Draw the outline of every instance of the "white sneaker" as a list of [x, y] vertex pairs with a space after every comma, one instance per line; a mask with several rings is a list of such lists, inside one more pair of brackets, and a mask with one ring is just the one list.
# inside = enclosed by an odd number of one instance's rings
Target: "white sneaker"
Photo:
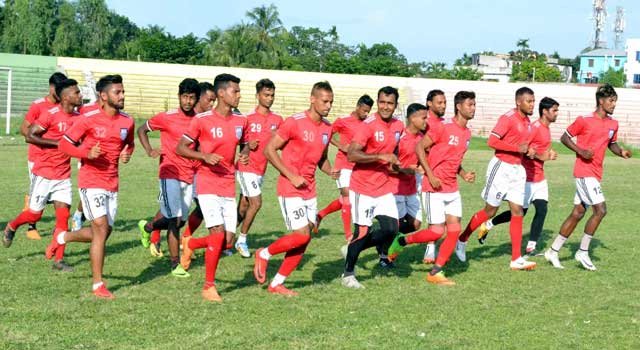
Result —
[[357, 280], [354, 275], [344, 276], [344, 273], [342, 276], [342, 286], [349, 288], [358, 289], [364, 289], [365, 287], [357, 281]]
[[238, 253], [244, 258], [248, 258], [251, 257], [251, 253], [250, 253], [248, 245], [246, 242], [240, 243], [241, 242], [236, 242], [235, 244], [235, 248]]
[[538, 265], [534, 262], [529, 261], [523, 258], [524, 257], [519, 257], [519, 258], [513, 261], [511, 261], [510, 266], [511, 270], [532, 270]]
[[344, 244], [346, 245], [341, 246], [340, 250], [341, 256], [342, 254], [343, 259], [346, 259], [348, 251], [348, 244]]
[[456, 255], [460, 261], [465, 262], [466, 260], [466, 248], [467, 242], [463, 242], [458, 240], [456, 244], [455, 251]]
[[545, 260], [546, 260], [551, 263], [554, 268], [560, 269], [564, 269], [564, 266], [560, 264], [558, 253], [550, 248], [545, 251], [544, 256]]
[[581, 263], [583, 267], [587, 270], [592, 271], [596, 271], [596, 267], [595, 266], [590, 259], [588, 251], [578, 250], [575, 254], [575, 260]]
[[436, 252], [436, 247], [435, 243], [428, 243], [426, 247], [425, 253], [423, 258], [423, 262], [427, 264], [431, 264], [435, 262]]

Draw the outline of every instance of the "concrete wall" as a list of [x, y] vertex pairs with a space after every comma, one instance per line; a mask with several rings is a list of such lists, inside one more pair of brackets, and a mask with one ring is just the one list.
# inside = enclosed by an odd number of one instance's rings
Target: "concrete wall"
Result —
[[640, 39], [627, 39], [626, 44], [627, 60], [624, 68], [627, 81], [627, 86], [631, 86], [640, 87], [640, 80], [633, 79], [640, 75], [640, 60], [638, 56], [640, 55]]

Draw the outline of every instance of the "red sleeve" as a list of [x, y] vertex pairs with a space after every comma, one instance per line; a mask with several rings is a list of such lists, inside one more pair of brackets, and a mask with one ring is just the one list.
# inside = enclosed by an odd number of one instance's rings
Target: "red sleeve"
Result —
[[442, 130], [444, 130], [444, 128], [429, 128], [427, 131], [426, 135], [432, 140], [434, 144], [439, 143], [443, 133], [442, 134]]
[[37, 120], [40, 115], [40, 109], [38, 105], [36, 103], [32, 103], [29, 109], [25, 115], [25, 120], [29, 122], [29, 124], [35, 123], [36, 118]]
[[584, 118], [582, 117], [578, 117], [574, 122], [567, 127], [566, 132], [570, 137], [575, 137], [582, 133], [584, 129]]
[[618, 126], [617, 123], [612, 136], [610, 139], [610, 143], [616, 143], [617, 141], [618, 130]]
[[511, 152], [518, 152], [519, 150], [519, 146], [517, 145], [513, 145], [506, 142], [499, 138], [492, 132], [492, 133], [489, 137], [488, 142], [488, 146], [495, 149], [500, 151]]
[[134, 150], [135, 146], [135, 141], [134, 143], [135, 137], [134, 138], [135, 131], [134, 133], [135, 127], [135, 122], [132, 120], [128, 130], [127, 138], [125, 140], [125, 144], [128, 146], [127, 151], [128, 154], [132, 154]]
[[372, 134], [371, 130], [368, 126], [364, 126], [362, 127], [357, 129], [351, 141], [356, 143], [362, 146], [366, 146]]
[[51, 125], [51, 121], [52, 117], [51, 113], [47, 112], [48, 113], [42, 113], [37, 119], [32, 122], [32, 124], [35, 124], [41, 127], [42, 129], [47, 130]]
[[164, 113], [160, 113], [149, 119], [146, 123], [149, 130], [154, 131], [161, 131], [166, 129], [166, 125], [165, 120], [166, 120], [165, 115]]
[[249, 125], [248, 120], [247, 118], [244, 118], [244, 120], [242, 128], [242, 135], [240, 140], [240, 144], [244, 144], [250, 141], [248, 136], [249, 134], [248, 125]]
[[498, 139], [502, 139], [508, 131], [510, 127], [510, 121], [511, 121], [510, 117], [504, 116], [504, 115], [499, 118], [497, 123], [493, 130], [492, 129], [491, 134], [496, 136]]
[[87, 123], [88, 117], [80, 116], [66, 132], [64, 136], [70, 143], [74, 144], [78, 144], [82, 139], [86, 132], [88, 128], [88, 121]]
[[275, 122], [276, 128], [278, 128], [282, 125], [283, 121], [283, 118], [281, 116], [277, 115], [276, 116], [276, 124]]
[[294, 137], [295, 123], [295, 119], [291, 117], [290, 117], [283, 122], [276, 132], [278, 136], [279, 136], [285, 141], [287, 141]]
[[335, 133], [339, 133], [342, 131], [342, 127], [343, 123], [342, 123], [341, 119], [337, 119], [332, 125], [331, 129], [331, 133], [332, 135]]
[[78, 117], [78, 120], [68, 129], [63, 138], [59, 143], [58, 147], [60, 151], [72, 157], [79, 158], [87, 158], [89, 151], [89, 149], [80, 145], [79, 142], [85, 134], [88, 128], [87, 117]]
[[188, 129], [183, 135], [183, 137], [184, 137], [191, 141], [195, 143], [196, 141], [200, 136], [200, 118], [196, 117], [194, 117], [190, 122]]

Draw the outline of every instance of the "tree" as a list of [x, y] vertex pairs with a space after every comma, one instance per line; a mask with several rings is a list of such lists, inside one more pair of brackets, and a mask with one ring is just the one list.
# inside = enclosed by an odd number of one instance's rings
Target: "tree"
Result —
[[513, 66], [510, 81], [524, 81], [547, 82], [558, 82], [562, 79], [560, 71], [556, 68], [551, 66], [548, 66], [543, 58], [537, 59], [527, 59]]
[[258, 63], [258, 54], [255, 49], [257, 44], [257, 37], [254, 26], [246, 23], [240, 23], [224, 31], [214, 44], [213, 49], [213, 53], [211, 56], [212, 64], [217, 65], [236, 67], [259, 67]]
[[25, 54], [32, 54], [45, 55], [50, 53], [50, 45], [53, 39], [53, 24], [55, 19], [56, 9], [56, 0], [14, 0], [12, 1], [5, 1], [5, 6], [3, 10], [2, 47], [9, 52], [15, 52]]
[[54, 39], [52, 43], [51, 52], [57, 56], [74, 56], [78, 55], [80, 46], [79, 41], [79, 26], [75, 19], [76, 11], [74, 4], [67, 1], [63, 1], [59, 3], [58, 12], [58, 25], [55, 31]]
[[616, 70], [610, 67], [606, 72], [602, 73], [600, 78], [599, 83], [606, 84], [610, 84], [615, 87], [624, 87], [626, 83], [626, 76], [623, 69]]
[[113, 56], [109, 49], [115, 32], [115, 28], [111, 26], [110, 20], [111, 14], [106, 5], [104, 0], [78, 0], [77, 5], [77, 19], [80, 26], [80, 39], [82, 53], [85, 57], [108, 58]]
[[456, 60], [454, 64], [456, 66], [468, 66], [472, 64], [472, 55], [469, 55], [465, 52], [461, 58], [457, 59]]

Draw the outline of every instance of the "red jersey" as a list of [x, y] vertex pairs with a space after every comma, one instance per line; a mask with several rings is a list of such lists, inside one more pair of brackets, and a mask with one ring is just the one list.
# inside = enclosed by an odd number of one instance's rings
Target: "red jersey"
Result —
[[[45, 97], [33, 101], [30, 107], [25, 115], [25, 119], [29, 124], [33, 124], [41, 115], [46, 114], [48, 110], [52, 109], [53, 107], [57, 106], [57, 103], [51, 103], [46, 95]], [[34, 162], [38, 159], [42, 149], [38, 146], [33, 144], [28, 144], [28, 161]]]
[[[528, 142], [530, 147], [534, 148], [537, 154], [545, 152], [551, 147], [551, 135], [549, 127], [541, 122], [540, 120], [537, 120], [531, 124], [531, 130]], [[523, 157], [522, 164], [526, 170], [527, 182], [539, 182], [545, 179], [544, 172], [544, 162], [537, 159], [531, 159], [527, 157]]]
[[431, 192], [450, 193], [458, 191], [457, 175], [464, 156], [469, 146], [471, 135], [470, 129], [461, 127], [452, 119], [442, 123], [442, 127], [439, 130], [429, 129], [427, 133], [430, 139], [434, 142], [428, 155], [428, 163], [434, 175], [440, 179], [441, 185], [440, 189], [434, 190], [429, 181], [426, 175], [423, 177], [422, 192]]
[[65, 139], [72, 144], [82, 143], [83, 147], [88, 149], [100, 143], [101, 154], [95, 159], [82, 159], [82, 164], [78, 172], [78, 186], [83, 189], [90, 188], [96, 188], [114, 192], [118, 192], [119, 182], [118, 172], [120, 154], [126, 144], [128, 148], [127, 153], [132, 153], [134, 148], [134, 120], [121, 111], [114, 116], [107, 115], [101, 107], [80, 115], [64, 135]]
[[[70, 164], [70, 157], [61, 151], [56, 147], [43, 147], [38, 158], [35, 162], [32, 172], [41, 177], [52, 180], [58, 180], [69, 179], [71, 175]], [[40, 137], [54, 140], [60, 140], [78, 117], [79, 113], [66, 114], [58, 105], [40, 116], [34, 123], [45, 131]]]
[[[367, 118], [356, 132], [352, 141], [364, 147], [363, 150], [366, 154], [389, 154], [393, 153], [399, 142], [404, 126], [402, 122], [394, 117], [388, 122], [383, 121], [377, 112], [375, 114]], [[373, 197], [377, 197], [394, 192], [393, 186], [389, 179], [389, 163], [378, 161], [369, 163], [356, 163], [354, 167], [350, 182], [350, 189], [358, 193]]]
[[436, 128], [440, 128], [442, 125], [442, 123], [445, 119], [436, 115], [431, 111], [429, 109], [428, 114], [427, 122], [428, 128], [429, 129]]
[[188, 129], [182, 136], [194, 143], [198, 142], [200, 153], [214, 153], [223, 157], [215, 166], [202, 162], [196, 171], [196, 191], [199, 195], [204, 194], [212, 194], [224, 197], [235, 197], [235, 155], [239, 144], [246, 143], [247, 133], [247, 118], [243, 115], [230, 114], [226, 116], [221, 115], [214, 109], [199, 114], [192, 118]]
[[317, 122], [313, 121], [310, 116], [308, 111], [304, 111], [296, 114], [286, 119], [277, 131], [277, 135], [287, 142], [281, 152], [281, 157], [284, 164], [287, 168], [295, 174], [303, 177], [308, 184], [299, 188], [295, 188], [289, 180], [281, 174], [278, 179], [277, 188], [277, 192], [278, 196], [287, 197], [300, 197], [304, 199], [316, 198], [316, 190], [315, 171], [327, 148], [331, 137], [331, 124], [324, 118]]
[[99, 106], [98, 102], [93, 102], [91, 103], [82, 105], [77, 108], [78, 112], [81, 114], [83, 114], [99, 108]]
[[[497, 137], [505, 142], [519, 148], [519, 145], [527, 143], [529, 135], [530, 121], [528, 117], [523, 115], [516, 109], [512, 109], [500, 117], [491, 134]], [[523, 154], [518, 152], [511, 152], [499, 150], [495, 150], [495, 156], [502, 161], [511, 164], [519, 164], [522, 162]]]
[[583, 149], [589, 149], [593, 151], [593, 158], [587, 161], [576, 154], [576, 158], [573, 175], [577, 178], [588, 177], [594, 177], [601, 181], [603, 172], [603, 162], [606, 151], [610, 143], [617, 143], [618, 122], [609, 116], [601, 119], [594, 111], [591, 115], [578, 117], [567, 129], [566, 132], [569, 136], [578, 138], [576, 142], [577, 146]]
[[[351, 143], [353, 136], [357, 129], [361, 126], [363, 121], [357, 117], [351, 114], [338, 118], [332, 125], [332, 135], [337, 132], [339, 135], [339, 142], [341, 146], [347, 146]], [[335, 160], [334, 168], [338, 170], [346, 169], [350, 170], [354, 168], [354, 163], [348, 161], [346, 153], [338, 149]]]
[[[150, 119], [146, 122], [147, 128], [152, 131], [160, 131], [161, 151], [159, 171], [159, 179], [175, 179], [190, 184], [193, 180], [195, 168], [194, 161], [178, 155], [176, 152], [177, 145], [182, 136], [188, 129], [193, 117], [185, 115], [182, 110], [179, 108], [174, 110], [160, 113]], [[194, 149], [196, 145], [192, 144], [190, 148]]]
[[273, 133], [279, 128], [283, 120], [281, 116], [271, 112], [267, 115], [260, 114], [257, 110], [247, 116], [248, 128], [248, 141], [259, 140], [258, 145], [256, 149], [249, 152], [249, 162], [246, 166], [240, 163], [236, 165], [238, 170], [242, 172], [247, 172], [256, 174], [260, 176], [264, 176], [267, 165], [267, 160], [264, 154], [264, 150]]
[[[418, 158], [415, 150], [417, 145], [421, 140], [424, 134], [420, 131], [415, 134], [411, 133], [405, 129], [400, 138], [398, 145], [398, 158], [402, 168], [414, 168], [418, 163]], [[390, 174], [389, 180], [392, 184], [394, 194], [407, 196], [417, 193], [416, 176], [414, 175], [402, 174]]]

